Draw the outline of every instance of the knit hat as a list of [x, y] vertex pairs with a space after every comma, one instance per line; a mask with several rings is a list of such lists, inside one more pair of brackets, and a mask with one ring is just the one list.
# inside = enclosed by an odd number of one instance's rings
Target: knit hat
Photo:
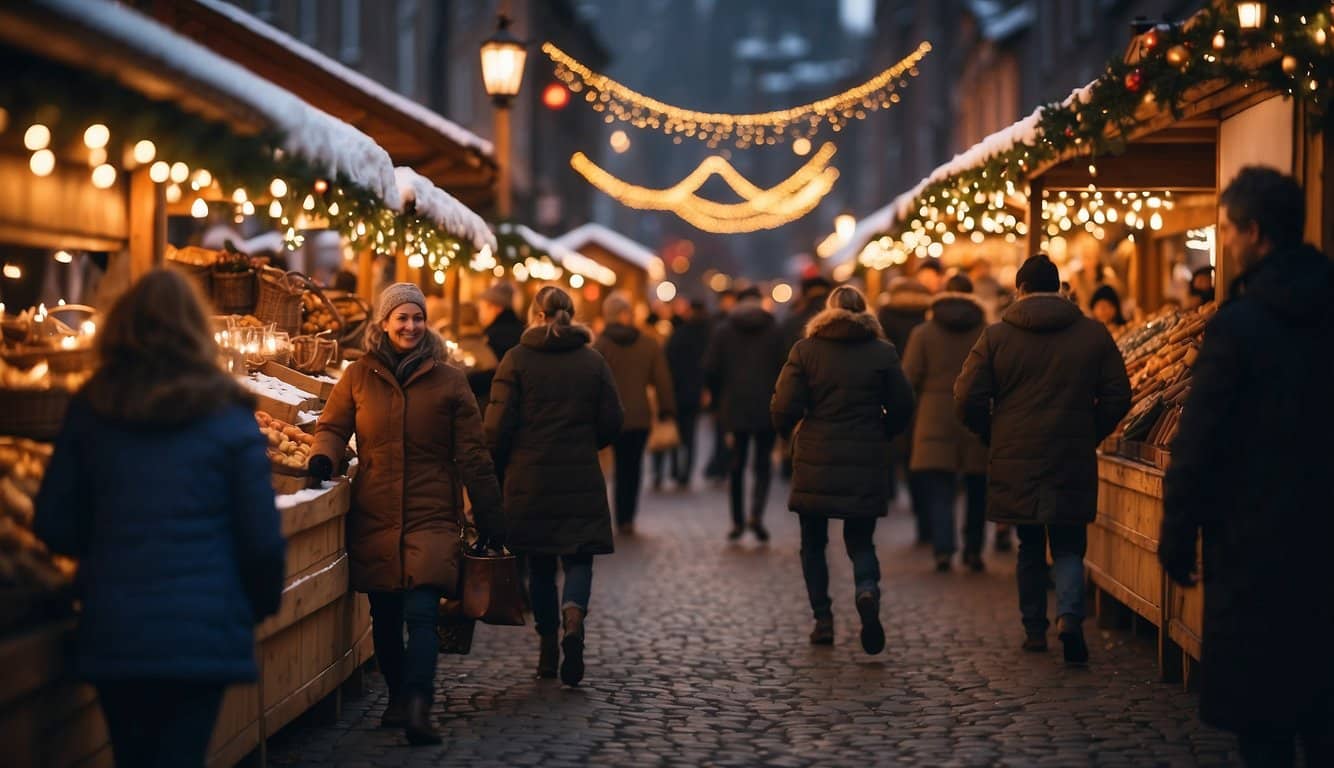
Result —
[[1016, 287], [1026, 292], [1055, 292], [1060, 290], [1061, 282], [1058, 269], [1045, 253], [1038, 253], [1025, 261], [1016, 274]]
[[507, 282], [496, 282], [479, 295], [479, 300], [504, 308], [513, 309], [514, 295], [514, 289], [512, 285]]
[[426, 311], [426, 300], [420, 288], [414, 284], [402, 282], [392, 284], [384, 289], [379, 298], [376, 315], [378, 321], [383, 322], [396, 307], [412, 302], [421, 308], [424, 315]]

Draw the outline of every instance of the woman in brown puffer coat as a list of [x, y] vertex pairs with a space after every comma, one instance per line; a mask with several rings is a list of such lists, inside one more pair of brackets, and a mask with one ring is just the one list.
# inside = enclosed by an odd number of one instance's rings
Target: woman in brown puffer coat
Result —
[[861, 640], [864, 650], [873, 655], [883, 650], [885, 639], [879, 616], [879, 566], [872, 541], [877, 519], [887, 514], [890, 495], [890, 440], [908, 425], [913, 409], [913, 397], [892, 344], [885, 340], [878, 320], [867, 311], [865, 298], [854, 287], [842, 286], [830, 293], [826, 310], [815, 316], [807, 326], [806, 338], [795, 344], [781, 373], [770, 405], [774, 428], [792, 442], [794, 467], [789, 507], [801, 516], [801, 563], [816, 624], [811, 636], [812, 644], [825, 645], [833, 643], [833, 626], [826, 556], [828, 519], [842, 518], [845, 545], [854, 567], [856, 606], [862, 623]]
[[[504, 356], [494, 378], [485, 423], [487, 440], [505, 479], [504, 503], [509, 545], [515, 552], [528, 555], [534, 619], [540, 639], [539, 677], [555, 678], [561, 650], [565, 656], [559, 675], [567, 685], [577, 685], [583, 677], [584, 620], [590, 599], [593, 556], [613, 552], [612, 529], [604, 479], [597, 454], [619, 435], [624, 417], [612, 373], [603, 357], [589, 346], [591, 334], [586, 327], [572, 324], [574, 307], [568, 293], [549, 285], [539, 291], [531, 307], [530, 327], [521, 336], [520, 343]], [[565, 577], [559, 615], [556, 586], [558, 560]], [[563, 624], [564, 636], [558, 647], [556, 630]]]
[[[440, 597], [457, 594], [460, 554], [461, 482], [466, 486], [481, 535], [498, 542], [504, 538], [499, 491], [490, 455], [485, 446], [479, 413], [464, 372], [446, 363], [443, 343], [426, 325], [425, 297], [414, 284], [396, 283], [383, 290], [376, 311], [377, 322], [368, 329], [366, 355], [348, 368], [333, 390], [316, 429], [309, 473], [320, 479], [329, 479], [351, 436], [356, 435], [360, 466], [352, 485], [352, 503], [347, 522], [351, 589], [369, 594], [375, 651], [390, 691], [390, 701], [382, 719], [383, 727], [405, 727], [410, 743], [435, 744], [441, 740], [429, 721], [438, 643], [435, 628]], [[409, 633], [406, 649], [402, 640], [405, 622]]]
[[956, 547], [955, 503], [961, 474], [966, 496], [963, 562], [974, 572], [985, 570], [981, 555], [985, 532], [987, 448], [965, 428], [955, 414], [953, 386], [969, 353], [985, 325], [985, 309], [971, 294], [973, 285], [967, 276], [955, 275], [946, 283], [946, 292], [933, 299], [928, 321], [911, 330], [903, 360], [904, 371], [918, 398], [909, 468], [920, 480], [930, 517], [937, 571], [947, 572]]

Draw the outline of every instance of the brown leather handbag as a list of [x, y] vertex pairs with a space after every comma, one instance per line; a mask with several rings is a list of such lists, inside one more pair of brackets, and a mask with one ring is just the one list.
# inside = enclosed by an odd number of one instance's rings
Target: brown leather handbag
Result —
[[492, 550], [478, 543], [463, 549], [461, 580], [461, 599], [465, 615], [488, 624], [506, 626], [524, 626], [522, 590], [517, 557], [507, 550]]

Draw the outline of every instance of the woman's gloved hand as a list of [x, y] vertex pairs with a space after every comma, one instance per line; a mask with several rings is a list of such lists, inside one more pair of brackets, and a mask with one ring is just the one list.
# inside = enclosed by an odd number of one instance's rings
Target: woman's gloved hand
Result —
[[330, 480], [333, 475], [334, 468], [332, 460], [324, 455], [317, 454], [310, 457], [308, 461], [307, 472], [310, 477], [322, 482]]

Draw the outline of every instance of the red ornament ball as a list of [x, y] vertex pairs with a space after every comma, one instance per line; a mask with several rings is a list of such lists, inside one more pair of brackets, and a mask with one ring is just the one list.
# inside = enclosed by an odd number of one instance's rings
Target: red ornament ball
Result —
[[1133, 93], [1138, 93], [1144, 85], [1144, 75], [1140, 69], [1134, 69], [1125, 75], [1124, 82], [1126, 89]]

